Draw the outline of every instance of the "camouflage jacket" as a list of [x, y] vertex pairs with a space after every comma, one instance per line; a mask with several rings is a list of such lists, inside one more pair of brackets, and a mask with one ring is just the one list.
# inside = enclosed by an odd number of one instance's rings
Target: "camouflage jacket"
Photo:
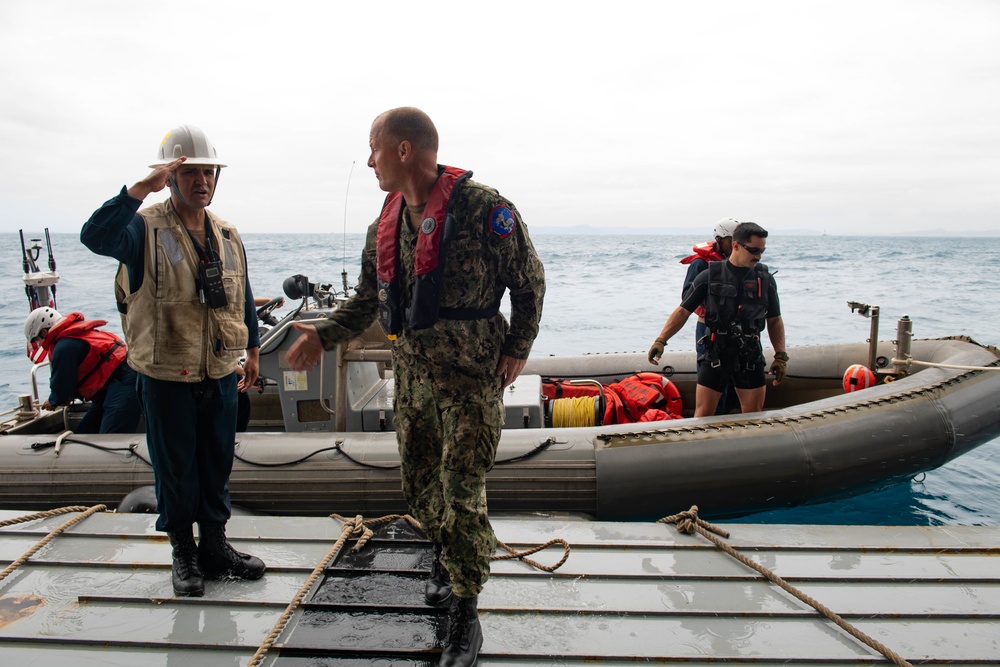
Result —
[[[443, 283], [441, 298], [441, 308], [470, 309], [486, 309], [500, 301], [505, 291], [509, 291], [511, 306], [509, 330], [505, 323], [498, 353], [521, 359], [527, 358], [539, 327], [545, 288], [544, 271], [520, 215], [514, 206], [494, 189], [467, 179], [456, 187], [451, 210], [458, 223], [456, 238], [449, 243], [444, 256]], [[369, 227], [362, 257], [362, 269], [355, 295], [328, 319], [316, 325], [327, 350], [363, 332], [378, 315], [379, 307], [376, 268], [376, 240], [379, 220], [375, 220]], [[442, 319], [427, 331], [405, 329], [397, 342], [422, 347], [449, 345], [461, 339], [471, 337], [469, 344], [482, 344], [481, 336], [490, 336], [497, 328], [492, 319], [468, 321]], [[403, 303], [409, 303], [412, 295], [415, 247], [418, 232], [413, 232], [404, 211], [400, 232], [400, 280]], [[498, 210], [505, 209], [511, 214], [506, 227], [493, 224]]]

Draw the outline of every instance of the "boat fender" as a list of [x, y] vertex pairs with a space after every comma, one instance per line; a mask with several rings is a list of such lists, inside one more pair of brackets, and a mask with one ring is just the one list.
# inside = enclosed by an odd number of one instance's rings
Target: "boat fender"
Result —
[[131, 513], [158, 514], [154, 486], [149, 485], [136, 488], [125, 496], [120, 503], [116, 511], [118, 513]]
[[867, 367], [861, 364], [853, 364], [847, 368], [843, 377], [843, 385], [845, 392], [849, 393], [865, 389], [874, 386], [877, 380], [875, 374]]
[[[139, 487], [128, 493], [121, 501], [115, 512], [119, 513], [158, 514], [155, 493], [155, 487], [151, 485]], [[254, 516], [256, 513], [235, 505], [231, 505], [231, 514], [234, 516]]]

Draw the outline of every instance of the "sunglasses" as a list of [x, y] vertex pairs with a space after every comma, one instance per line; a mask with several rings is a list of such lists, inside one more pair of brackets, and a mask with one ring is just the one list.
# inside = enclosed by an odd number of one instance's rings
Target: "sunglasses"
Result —
[[761, 248], [738, 244], [748, 252], [755, 256], [759, 256], [763, 254], [766, 248]]

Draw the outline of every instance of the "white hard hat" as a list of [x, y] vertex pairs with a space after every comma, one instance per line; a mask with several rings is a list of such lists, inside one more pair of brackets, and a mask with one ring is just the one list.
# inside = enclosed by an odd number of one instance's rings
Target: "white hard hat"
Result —
[[227, 165], [219, 161], [216, 150], [203, 131], [196, 127], [189, 125], [181, 125], [167, 132], [158, 148], [157, 161], [148, 166], [152, 168], [169, 163], [182, 156], [188, 157], [185, 164], [200, 165], [213, 165], [219, 167], [226, 167]]
[[721, 238], [732, 237], [735, 229], [740, 222], [731, 217], [719, 220], [714, 227], [714, 236]]
[[29, 342], [38, 337], [39, 333], [42, 329], [50, 328], [57, 322], [62, 319], [62, 315], [52, 307], [42, 307], [33, 310], [27, 317], [24, 324], [24, 333], [25, 337]]

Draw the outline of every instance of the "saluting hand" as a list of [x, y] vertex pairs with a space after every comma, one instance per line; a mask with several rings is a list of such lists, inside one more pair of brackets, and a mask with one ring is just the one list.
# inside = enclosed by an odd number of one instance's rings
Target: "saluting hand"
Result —
[[155, 167], [151, 173], [128, 189], [127, 191], [129, 195], [136, 199], [143, 200], [147, 196], [152, 193], [161, 191], [168, 184], [173, 173], [187, 158], [183, 156], [169, 163]]

